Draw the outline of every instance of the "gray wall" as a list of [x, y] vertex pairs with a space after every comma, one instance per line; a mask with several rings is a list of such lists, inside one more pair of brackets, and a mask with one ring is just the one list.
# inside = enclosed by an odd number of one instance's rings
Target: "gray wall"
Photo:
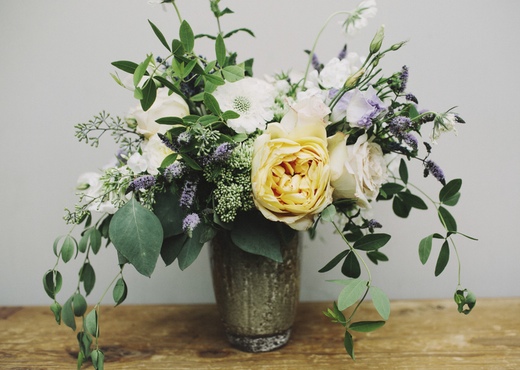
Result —
[[[72, 207], [76, 199], [72, 190], [80, 173], [102, 167], [112, 156], [115, 146], [108, 137], [97, 150], [78, 142], [74, 137], [74, 124], [89, 119], [101, 109], [122, 116], [135, 103], [130, 93], [117, 86], [109, 75], [112, 61], [122, 59], [140, 61], [148, 51], [161, 52], [162, 48], [148, 26], [147, 18], [158, 25], [169, 38], [177, 35], [178, 22], [170, 7], [166, 11], [143, 0], [3, 1], [0, 5], [0, 101], [2, 120], [0, 222], [0, 305], [38, 305], [51, 303], [42, 289], [41, 276], [56, 263], [51, 248], [55, 237], [70, 230], [62, 221], [63, 207]], [[388, 71], [398, 70], [405, 63], [410, 69], [409, 90], [415, 93], [425, 109], [442, 110], [455, 105], [468, 124], [462, 127], [457, 137], [448, 134], [439, 141], [432, 158], [442, 166], [448, 178], [463, 177], [463, 197], [454, 212], [461, 231], [479, 238], [479, 243], [456, 238], [462, 264], [462, 283], [481, 297], [518, 296], [520, 292], [519, 248], [516, 236], [519, 219], [520, 185], [517, 140], [520, 136], [518, 117], [519, 55], [518, 46], [520, 2], [480, 0], [438, 1], [394, 0], [379, 2], [379, 14], [350, 44], [352, 49], [364, 54], [371, 38], [380, 24], [385, 24], [387, 44], [409, 39], [408, 46], [385, 58], [384, 65]], [[257, 76], [290, 68], [303, 69], [305, 61], [304, 49], [310, 48], [314, 37], [329, 14], [338, 10], [350, 10], [358, 3], [353, 1], [273, 0], [256, 1], [222, 0], [222, 6], [228, 6], [237, 13], [223, 18], [223, 28], [248, 27], [256, 31], [256, 40], [240, 35], [227, 44], [243, 57], [254, 56]], [[391, 262], [373, 268], [374, 282], [394, 299], [451, 297], [456, 286], [457, 266], [453, 257], [444, 275], [434, 278], [434, 260], [422, 267], [417, 256], [417, 244], [438, 222], [432, 212], [414, 212], [411, 219], [403, 221], [392, 216], [389, 204], [375, 207], [375, 216], [394, 237], [386, 248]], [[151, 279], [138, 276], [131, 267], [125, 270], [130, 291], [127, 302], [136, 303], [212, 302], [213, 298], [207, 253], [204, 249], [201, 258], [183, 274], [176, 266], [165, 268], [160, 265]], [[334, 300], [340, 288], [324, 280], [340, 278], [339, 271], [323, 275], [316, 272], [344, 247], [328, 228], [320, 239], [304, 243], [302, 300]], [[215, 24], [209, 12], [206, 0], [178, 0], [181, 11], [197, 32], [214, 32]], [[92, 295], [94, 302], [115, 274], [114, 254], [112, 250], [104, 250], [92, 260], [98, 276], [98, 286]], [[344, 41], [334, 21], [325, 33], [317, 52], [324, 61], [336, 55]], [[66, 278], [62, 300], [75, 288], [78, 263], [60, 268]], [[415, 182], [435, 196], [440, 186], [432, 179], [423, 179], [418, 166], [413, 176]], [[208, 44], [197, 45], [199, 53], [213, 53]]]

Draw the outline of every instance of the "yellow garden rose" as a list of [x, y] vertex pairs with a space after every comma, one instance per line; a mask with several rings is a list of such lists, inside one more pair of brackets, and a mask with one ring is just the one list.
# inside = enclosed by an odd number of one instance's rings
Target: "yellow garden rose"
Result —
[[[305, 230], [312, 226], [315, 215], [320, 213], [324, 208], [332, 202], [332, 189], [330, 185], [330, 176], [329, 155], [327, 149], [327, 140], [323, 113], [327, 114], [326, 110], [313, 108], [309, 112], [308, 105], [304, 103], [292, 109], [280, 123], [271, 123], [265, 132], [255, 140], [252, 167], [252, 184], [254, 201], [256, 206], [268, 220], [285, 222], [292, 228], [298, 230]], [[309, 100], [310, 106], [317, 103], [313, 100]]]

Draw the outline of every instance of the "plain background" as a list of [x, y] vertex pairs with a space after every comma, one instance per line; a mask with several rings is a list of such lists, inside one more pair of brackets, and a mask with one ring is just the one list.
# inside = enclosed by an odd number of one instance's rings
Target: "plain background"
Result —
[[[55, 237], [70, 230], [62, 221], [63, 209], [75, 205], [74, 186], [80, 173], [100, 168], [111, 159], [116, 147], [107, 136], [96, 150], [75, 140], [73, 125], [87, 120], [102, 110], [121, 117], [136, 103], [129, 92], [115, 84], [109, 74], [115, 71], [109, 62], [124, 59], [140, 62], [149, 51], [161, 56], [163, 49], [148, 25], [147, 19], [152, 20], [169, 39], [176, 37], [179, 24], [171, 6], [150, 5], [145, 0], [2, 1], [0, 5], [0, 103], [2, 118], [0, 201], [0, 305], [46, 305], [52, 303], [42, 289], [42, 275], [56, 263], [51, 247]], [[448, 179], [463, 178], [462, 198], [453, 212], [458, 222], [460, 231], [478, 238], [477, 243], [460, 237], [455, 238], [462, 263], [462, 284], [481, 297], [518, 296], [520, 292], [520, 250], [517, 239], [520, 202], [518, 96], [520, 55], [518, 48], [520, 2], [480, 0], [438, 1], [395, 0], [378, 2], [378, 15], [349, 44], [350, 50], [365, 55], [371, 38], [382, 23], [386, 26], [386, 45], [409, 39], [408, 45], [381, 61], [388, 74], [399, 70], [405, 63], [410, 69], [409, 91], [415, 93], [423, 108], [441, 111], [455, 106], [467, 123], [459, 128], [458, 136], [448, 134], [440, 139], [431, 156], [444, 170]], [[309, 49], [326, 18], [335, 11], [353, 9], [358, 2], [341, 0], [223, 0], [220, 6], [230, 8], [236, 12], [221, 19], [224, 31], [246, 26], [256, 32], [256, 39], [241, 33], [227, 43], [243, 60], [254, 56], [256, 76], [290, 69], [303, 69], [307, 60], [303, 50]], [[417, 248], [420, 238], [442, 229], [433, 211], [414, 211], [409, 219], [401, 220], [392, 215], [389, 203], [374, 207], [374, 216], [394, 238], [384, 249], [391, 261], [372, 268], [373, 284], [380, 287], [393, 299], [451, 298], [457, 284], [457, 266], [454, 252], [446, 271], [439, 277], [434, 277], [435, 258], [440, 246], [436, 244], [430, 261], [424, 266], [419, 262]], [[165, 268], [160, 260], [152, 279], [139, 276], [131, 266], [124, 270], [129, 288], [128, 303], [177, 303], [210, 302], [214, 301], [207, 252], [205, 248], [200, 258], [184, 273], [175, 265]], [[320, 275], [317, 271], [345, 247], [337, 236], [325, 227], [320, 237], [312, 242], [304, 238], [301, 300], [335, 300], [340, 287], [325, 280], [341, 278], [339, 270]], [[197, 33], [215, 33], [216, 25], [206, 0], [177, 0], [181, 11]], [[91, 260], [97, 274], [97, 287], [88, 299], [94, 304], [117, 272], [113, 249], [101, 252]], [[337, 55], [346, 39], [337, 24], [341, 18], [336, 18], [322, 36], [317, 52], [323, 62]], [[63, 302], [74, 291], [80, 260], [59, 267], [66, 279], [59, 299]], [[412, 181], [435, 197], [441, 186], [432, 178], [423, 179], [420, 166], [414, 166]], [[199, 54], [213, 55], [213, 48], [205, 41], [195, 44]], [[112, 304], [109, 293], [104, 303]]]

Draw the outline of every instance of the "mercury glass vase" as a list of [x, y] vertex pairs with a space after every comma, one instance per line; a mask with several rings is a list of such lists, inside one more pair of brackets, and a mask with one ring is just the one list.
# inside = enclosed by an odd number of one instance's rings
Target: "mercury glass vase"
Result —
[[300, 257], [301, 251], [298, 234], [289, 242], [281, 247], [283, 262], [279, 263], [265, 257], [244, 252], [233, 243], [228, 233], [221, 232], [212, 240], [210, 248], [213, 284], [217, 305], [225, 330], [227, 337], [231, 345], [245, 352], [265, 352], [274, 350], [283, 346], [289, 341], [291, 330], [294, 320], [299, 299], [300, 277]]

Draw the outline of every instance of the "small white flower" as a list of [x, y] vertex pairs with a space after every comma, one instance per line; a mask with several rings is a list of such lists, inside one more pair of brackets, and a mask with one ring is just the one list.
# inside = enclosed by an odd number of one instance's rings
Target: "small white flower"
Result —
[[437, 138], [438, 140], [442, 133], [448, 132], [452, 132], [457, 136], [457, 130], [455, 126], [458, 122], [456, 116], [456, 114], [452, 113], [445, 113], [437, 116], [438, 117], [434, 120], [434, 124], [432, 132], [430, 136], [431, 141], [435, 144], [437, 143]]
[[376, 0], [362, 0], [359, 4], [355, 10], [351, 12], [348, 18], [343, 24], [344, 29], [348, 35], [353, 35], [360, 29], [364, 28], [368, 23], [368, 19], [372, 18], [377, 14]]
[[140, 154], [136, 152], [129, 157], [127, 163], [128, 168], [135, 174], [139, 174], [146, 171], [148, 167], [148, 164], [145, 158]]
[[240, 114], [240, 118], [228, 120], [228, 125], [238, 133], [244, 133], [249, 134], [253, 132], [257, 129], [265, 129], [266, 123], [273, 119], [274, 114], [273, 109], [275, 103], [276, 91], [272, 85], [263, 80], [249, 77], [248, 77], [232, 83], [227, 83], [217, 88], [213, 94], [219, 104], [222, 111], [230, 110]]

